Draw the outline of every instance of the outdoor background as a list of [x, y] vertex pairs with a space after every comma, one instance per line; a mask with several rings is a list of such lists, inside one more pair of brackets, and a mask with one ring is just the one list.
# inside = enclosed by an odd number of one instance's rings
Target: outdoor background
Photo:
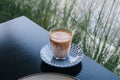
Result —
[[0, 23], [4, 22], [9, 20], [23, 15], [27, 17], [35, 22], [47, 30], [49, 30], [54, 27], [66, 27], [70, 29], [75, 31], [73, 42], [78, 44], [83, 50], [84, 54], [85, 54], [97, 62], [110, 70], [115, 73], [115, 74], [120, 76], [120, 0], [0, 0]]

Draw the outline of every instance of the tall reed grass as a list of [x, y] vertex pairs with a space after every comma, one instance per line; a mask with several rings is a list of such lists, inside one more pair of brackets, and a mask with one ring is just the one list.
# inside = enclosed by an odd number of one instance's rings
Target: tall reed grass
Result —
[[46, 29], [48, 30], [54, 27], [59, 26], [63, 26], [71, 29], [76, 31], [75, 32], [73, 42], [76, 43], [83, 49], [84, 53], [96, 61], [115, 73], [120, 76], [120, 35], [119, 37], [120, 29], [120, 19], [119, 21], [120, 15], [118, 14], [120, 11], [120, 7], [117, 1], [119, 0], [111, 0], [110, 2], [106, 0], [80, 0], [0, 0], [0, 22], [3, 22], [16, 17], [23, 15], [27, 16], [29, 18]]

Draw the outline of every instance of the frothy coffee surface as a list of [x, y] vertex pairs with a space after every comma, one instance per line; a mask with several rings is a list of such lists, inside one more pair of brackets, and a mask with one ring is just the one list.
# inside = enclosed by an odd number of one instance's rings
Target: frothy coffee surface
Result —
[[51, 32], [51, 34], [50, 35], [52, 40], [58, 42], [65, 42], [71, 39], [72, 33], [66, 30], [58, 30]]

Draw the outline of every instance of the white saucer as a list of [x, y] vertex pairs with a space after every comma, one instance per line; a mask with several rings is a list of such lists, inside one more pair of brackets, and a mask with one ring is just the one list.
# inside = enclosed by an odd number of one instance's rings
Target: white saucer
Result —
[[39, 73], [35, 74], [29, 75], [19, 79], [17, 80], [81, 80], [74, 77], [68, 75], [57, 73]]
[[71, 67], [75, 65], [76, 65], [82, 61], [83, 57], [83, 53], [80, 47], [77, 45], [73, 43], [72, 44], [71, 49], [69, 54], [68, 58], [67, 58], [64, 60], [58, 60], [53, 57], [53, 53], [52, 53], [50, 44], [48, 44], [43, 47], [40, 52], [41, 59], [46, 63], [52, 66], [57, 67], [63, 68], [67, 67]]

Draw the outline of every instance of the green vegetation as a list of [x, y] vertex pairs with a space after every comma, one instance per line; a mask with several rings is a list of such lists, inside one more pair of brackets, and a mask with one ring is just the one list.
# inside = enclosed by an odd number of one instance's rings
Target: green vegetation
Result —
[[[120, 23], [118, 19], [115, 19], [119, 17], [119, 14], [115, 14], [117, 9], [118, 12], [119, 10], [117, 0], [111, 0], [111, 5], [106, 5], [107, 1], [106, 0], [102, 0], [104, 1], [101, 5], [103, 6], [98, 6], [99, 3], [94, 0], [90, 1], [87, 3], [89, 1], [71, 0], [64, 0], [64, 2], [59, 0], [0, 0], [0, 23], [17, 17], [20, 16], [24, 15], [32, 20], [41, 26], [48, 30], [49, 30], [54, 27], [59, 26], [66, 27], [71, 29], [75, 31], [73, 42], [78, 44], [83, 49], [84, 53], [96, 61], [112, 71], [116, 73], [116, 74], [120, 76], [120, 35], [119, 37], [120, 29]], [[106, 8], [107, 6], [107, 10]]]

